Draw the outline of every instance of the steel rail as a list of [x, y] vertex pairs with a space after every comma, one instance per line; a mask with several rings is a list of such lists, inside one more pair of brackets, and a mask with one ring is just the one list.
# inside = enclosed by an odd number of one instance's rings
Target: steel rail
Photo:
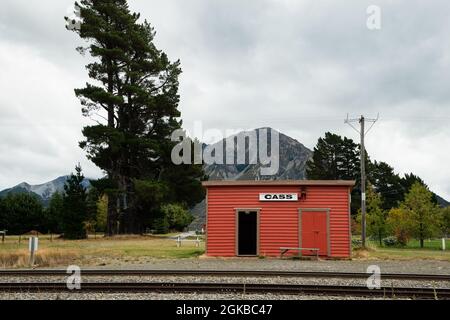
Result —
[[[299, 277], [322, 278], [366, 278], [372, 274], [365, 273], [339, 272], [293, 271], [235, 270], [112, 270], [90, 269], [81, 270], [81, 276], [215, 276], [238, 277]], [[381, 279], [417, 280], [440, 281], [450, 281], [450, 274], [418, 274], [396, 273], [381, 273]], [[25, 270], [0, 270], [0, 277], [13, 276], [67, 276], [66, 270], [39, 269], [31, 270]]]
[[424, 288], [386, 287], [379, 289], [370, 289], [360, 286], [340, 286], [318, 285], [279, 284], [235, 283], [156, 283], [152, 282], [138, 283], [116, 283], [112, 282], [104, 283], [96, 282], [82, 283], [80, 290], [68, 290], [66, 283], [0, 283], [0, 292], [105, 292], [109, 293], [114, 292], [118, 292], [135, 293], [139, 292], [176, 293], [199, 292], [240, 293], [242, 294], [253, 293], [292, 294], [340, 296], [379, 297], [390, 298], [395, 297], [402, 298], [425, 299], [450, 299], [450, 288]]

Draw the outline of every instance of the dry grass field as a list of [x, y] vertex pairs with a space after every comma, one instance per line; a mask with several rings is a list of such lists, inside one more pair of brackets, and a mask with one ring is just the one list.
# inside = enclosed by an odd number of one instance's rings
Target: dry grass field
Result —
[[[36, 258], [36, 266], [41, 267], [63, 267], [72, 264], [83, 266], [119, 266], [148, 264], [155, 259], [173, 259], [196, 258], [204, 253], [204, 242], [201, 242], [200, 247], [196, 247], [194, 242], [183, 242], [181, 247], [176, 247], [176, 241], [165, 236], [120, 236], [106, 239], [103, 235], [91, 236], [85, 240], [72, 241], [55, 238], [51, 239], [46, 235], [39, 235], [39, 248]], [[367, 250], [353, 249], [353, 260], [414, 260], [419, 259], [423, 260], [450, 261], [450, 250], [445, 251], [439, 250], [438, 244], [430, 242], [425, 249], [420, 249], [412, 245], [405, 248], [393, 248], [379, 247], [370, 242]], [[5, 242], [0, 244], [0, 268], [14, 268], [29, 267], [28, 236], [22, 236], [19, 244], [19, 236], [7, 236]]]
[[[196, 257], [204, 253], [204, 242], [200, 243], [200, 247], [196, 247], [194, 242], [183, 242], [181, 247], [177, 247], [175, 240], [166, 237], [150, 236], [133, 236], [106, 238], [97, 235], [95, 239], [92, 235], [86, 240], [69, 241], [54, 238], [51, 240], [49, 236], [39, 236], [39, 249], [36, 256], [36, 264], [40, 267], [47, 267], [66, 266], [70, 264], [77, 264], [85, 266], [116, 265], [131, 263], [145, 263], [147, 259], [162, 258], [187, 258]], [[0, 244], [0, 268], [6, 268], [29, 267], [28, 237], [23, 237], [19, 243], [19, 236], [7, 236], [5, 242]]]

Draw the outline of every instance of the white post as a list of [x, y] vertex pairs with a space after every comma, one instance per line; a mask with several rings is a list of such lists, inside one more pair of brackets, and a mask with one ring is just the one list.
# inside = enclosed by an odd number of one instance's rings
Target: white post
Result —
[[29, 243], [30, 259], [29, 261], [30, 267], [33, 267], [35, 263], [35, 254], [38, 249], [38, 238], [36, 237], [31, 237], [29, 239]]
[[197, 235], [196, 246], [197, 247], [201, 246], [200, 245], [199, 235], [198, 237]]
[[442, 250], [445, 251], [446, 249], [446, 239], [444, 236], [442, 239]]
[[177, 238], [177, 247], [180, 247], [181, 245], [181, 239], [179, 235]]

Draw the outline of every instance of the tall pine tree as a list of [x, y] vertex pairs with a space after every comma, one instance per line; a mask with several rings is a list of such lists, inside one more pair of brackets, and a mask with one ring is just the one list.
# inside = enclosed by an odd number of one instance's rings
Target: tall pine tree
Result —
[[[142, 207], [142, 203], [149, 202], [138, 198], [143, 193], [136, 191], [136, 181], [140, 181], [144, 184], [155, 186], [155, 190], [166, 190], [174, 176], [168, 174], [171, 166], [170, 151], [174, 144], [170, 139], [171, 132], [181, 127], [180, 114], [178, 110], [179, 97], [178, 92], [178, 78], [181, 72], [179, 61], [170, 62], [166, 54], [156, 48], [153, 42], [155, 34], [154, 30], [148, 22], [138, 23], [140, 15], [130, 11], [126, 0], [84, 0], [80, 2], [81, 27], [75, 30], [81, 38], [88, 42], [88, 47], [78, 49], [83, 53], [88, 52], [95, 60], [87, 66], [89, 77], [94, 81], [75, 91], [83, 107], [83, 115], [95, 118], [98, 124], [83, 128], [84, 140], [79, 145], [87, 151], [89, 157], [95, 164], [106, 172], [110, 187], [104, 189], [108, 196], [107, 235], [122, 233], [139, 233], [143, 231], [149, 215], [160, 207], [159, 201], [164, 201], [164, 197], [148, 195], [156, 200], [147, 207]], [[188, 182], [198, 180], [203, 174], [201, 166], [192, 166], [193, 170], [188, 170], [180, 172]], [[196, 188], [201, 188], [201, 184], [195, 184]]]
[[401, 201], [403, 200], [404, 194], [403, 188], [401, 183], [401, 179], [398, 174], [396, 174], [391, 166], [384, 162], [379, 162], [375, 161], [372, 163], [370, 163], [368, 170], [368, 178], [371, 183], [374, 187], [376, 192], [380, 194], [382, 203], [381, 204], [381, 208], [384, 210], [389, 210], [393, 208], [398, 206]]
[[360, 174], [359, 146], [351, 139], [327, 132], [324, 138], [320, 137], [314, 151], [312, 160], [308, 162], [306, 172], [308, 179], [319, 180], [356, 180], [356, 185], [352, 192], [352, 206], [351, 210], [353, 214], [357, 214], [360, 204], [360, 186], [359, 188]]

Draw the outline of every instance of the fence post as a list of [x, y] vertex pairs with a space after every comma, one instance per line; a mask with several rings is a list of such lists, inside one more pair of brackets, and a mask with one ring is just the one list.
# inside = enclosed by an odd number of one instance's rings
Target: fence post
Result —
[[29, 261], [30, 267], [33, 267], [35, 263], [35, 254], [38, 249], [38, 238], [36, 237], [31, 236], [29, 239], [29, 243], [30, 259]]
[[442, 239], [442, 250], [445, 251], [446, 249], [446, 239], [444, 236]]
[[177, 247], [180, 247], [181, 245], [181, 239], [179, 235], [177, 238]]

